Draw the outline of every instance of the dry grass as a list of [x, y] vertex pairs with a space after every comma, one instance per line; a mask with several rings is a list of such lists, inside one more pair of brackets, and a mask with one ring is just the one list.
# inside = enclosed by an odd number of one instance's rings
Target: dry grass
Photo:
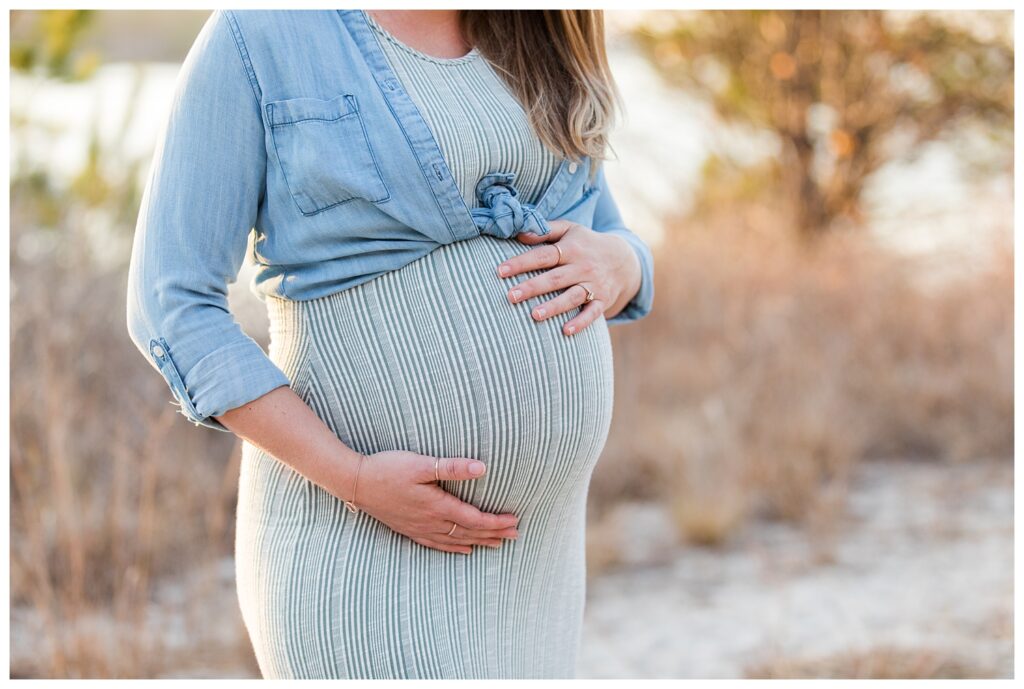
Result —
[[234, 439], [227, 434], [197, 432], [168, 402], [170, 391], [128, 340], [124, 323], [124, 272], [95, 273], [74, 262], [39, 261], [30, 266], [12, 265], [14, 288], [11, 351], [11, 605], [13, 638], [31, 633], [14, 622], [27, 609], [44, 636], [31, 643], [12, 643], [11, 676], [52, 677], [141, 677], [160, 664], [164, 640], [147, 632], [146, 617], [156, 581], [230, 554], [236, 466], [232, 459]]
[[613, 329], [618, 400], [606, 454], [595, 473], [590, 500], [596, 519], [622, 497], [662, 499], [671, 505], [682, 539], [702, 544], [717, 544], [751, 517], [780, 518], [807, 523], [822, 542], [834, 538], [835, 517], [842, 512], [848, 475], [854, 463], [865, 458], [911, 457], [937, 461], [962, 461], [1013, 456], [1012, 247], [997, 249], [993, 263], [941, 284], [925, 282], [913, 261], [886, 253], [859, 234], [836, 235], [812, 247], [781, 241], [770, 219], [779, 215], [728, 211], [701, 220], [700, 230], [690, 230], [680, 221], [656, 257], [656, 308], [648, 318], [628, 328]]

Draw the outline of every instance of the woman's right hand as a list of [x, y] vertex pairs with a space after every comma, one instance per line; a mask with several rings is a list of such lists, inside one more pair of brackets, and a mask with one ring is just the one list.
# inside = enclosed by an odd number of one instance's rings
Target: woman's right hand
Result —
[[[252, 401], [214, 417], [233, 433], [286, 464], [308, 479], [342, 500], [350, 500], [357, 470], [358, 482], [354, 504], [396, 531], [426, 546], [449, 552], [472, 553], [472, 545], [499, 546], [504, 538], [517, 537], [518, 516], [511, 514], [497, 515], [483, 512], [441, 488], [435, 479], [435, 458], [406, 451], [384, 451], [360, 459], [355, 451], [344, 444], [291, 387], [282, 385]], [[472, 474], [473, 464], [486, 469], [481, 461], [462, 458], [439, 458], [437, 475], [443, 480], [472, 480], [485, 474]], [[452, 536], [448, 535], [454, 521], [458, 524]], [[342, 454], [347, 461], [342, 465], [338, 460]]]
[[[447, 552], [471, 553], [473, 545], [499, 546], [504, 538], [517, 538], [517, 515], [486, 513], [441, 488], [435, 479], [435, 458], [406, 451], [385, 451], [365, 456], [359, 476], [355, 505], [396, 531], [423, 545]], [[471, 480], [481, 477], [487, 468], [481, 461], [463, 458], [440, 458], [437, 462], [437, 475], [443, 480]], [[351, 485], [340, 489], [341, 495], [351, 495]], [[476, 465], [481, 469], [479, 474], [472, 473]], [[453, 522], [458, 525], [450, 536]]]

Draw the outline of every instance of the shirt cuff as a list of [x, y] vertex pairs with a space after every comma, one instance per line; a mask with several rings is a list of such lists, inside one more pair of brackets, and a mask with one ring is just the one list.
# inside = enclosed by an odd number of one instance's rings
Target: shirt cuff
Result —
[[629, 230], [611, 229], [605, 231], [610, 234], [615, 234], [626, 240], [638, 255], [641, 268], [641, 280], [639, 290], [621, 311], [611, 318], [607, 319], [608, 325], [617, 325], [635, 321], [649, 314], [652, 308], [654, 295], [653, 272], [653, 256], [647, 244]]
[[153, 339], [150, 343], [150, 352], [176, 399], [181, 413], [195, 424], [221, 431], [230, 431], [213, 417], [252, 401], [278, 387], [290, 384], [290, 380], [270, 359], [255, 341], [247, 337], [244, 341], [232, 343], [211, 352], [194, 365], [183, 378], [173, 359], [173, 352], [164, 338]]

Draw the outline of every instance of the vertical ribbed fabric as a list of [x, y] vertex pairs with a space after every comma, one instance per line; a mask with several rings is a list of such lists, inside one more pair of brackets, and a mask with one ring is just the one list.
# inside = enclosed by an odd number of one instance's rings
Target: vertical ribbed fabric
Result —
[[573, 337], [563, 336], [561, 327], [578, 309], [538, 324], [529, 314], [541, 298], [510, 305], [505, 295], [512, 284], [540, 272], [503, 280], [495, 275], [498, 263], [524, 249], [514, 242], [485, 235], [443, 246], [423, 258], [360, 286], [311, 301], [267, 300], [271, 321], [270, 357], [287, 374], [295, 390], [347, 445], [364, 453], [404, 449], [433, 456], [472, 456], [486, 463], [489, 471], [479, 480], [440, 483], [446, 490], [487, 512], [519, 514], [519, 540], [506, 540], [500, 548], [475, 547], [472, 554], [448, 553], [422, 546], [363, 512], [349, 513], [341, 501], [251, 444], [244, 443], [237, 517], [236, 563], [239, 603], [263, 675], [268, 678], [564, 678], [574, 676], [585, 600], [585, 517], [588, 486], [611, 422], [613, 391], [612, 350], [603, 318]]
[[[485, 235], [439, 247], [424, 258], [354, 288], [305, 302], [268, 297], [272, 360], [286, 373], [295, 391], [347, 446], [368, 454], [389, 450], [478, 458], [489, 466], [483, 478], [440, 485], [485, 512], [518, 514], [520, 537], [497, 548], [476, 547], [471, 555], [441, 552], [418, 544], [362, 512], [351, 514], [341, 501], [250, 443], [243, 444], [236, 536], [237, 583], [240, 606], [263, 675], [268, 678], [566, 678], [574, 676], [585, 598], [585, 516], [588, 485], [611, 422], [613, 391], [612, 352], [605, 320], [601, 319], [572, 338], [560, 329], [579, 309], [538, 324], [530, 317], [531, 308], [555, 295], [509, 304], [507, 289], [539, 272], [502, 280], [495, 275], [498, 263], [530, 247]], [[536, 202], [562, 161], [535, 137], [522, 107], [478, 50], [452, 60], [432, 58], [398, 41], [367, 15], [387, 58], [430, 127], [469, 208], [480, 206], [475, 183], [490, 172], [513, 171], [522, 202]]]
[[515, 184], [521, 202], [535, 203], [556, 172], [562, 158], [548, 149], [535, 134], [524, 109], [495, 69], [476, 48], [464, 56], [450, 59], [438, 58], [423, 53], [400, 41], [389, 33], [363, 10], [389, 63], [430, 128], [468, 206], [472, 208], [482, 206], [475, 194], [476, 183], [488, 173], [510, 171], [516, 174]]

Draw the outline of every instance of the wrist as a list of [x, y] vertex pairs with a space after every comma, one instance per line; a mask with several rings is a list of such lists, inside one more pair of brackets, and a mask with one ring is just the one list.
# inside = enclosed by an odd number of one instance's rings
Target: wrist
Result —
[[354, 479], [352, 483], [352, 487], [348, 497], [342, 497], [345, 506], [353, 513], [357, 513], [361, 507], [359, 500], [359, 481], [363, 466], [367, 460], [367, 456], [362, 453], [357, 453], [358, 457], [356, 459], [357, 465]]
[[362, 454], [344, 444], [332, 435], [329, 444], [318, 454], [318, 459], [312, 462], [304, 473], [310, 480], [324, 488], [343, 501], [350, 501], [353, 497], [353, 490], [360, 465]]
[[337, 493], [340, 498], [347, 503], [352, 502], [358, 505], [359, 491], [358, 484], [361, 473], [366, 468], [362, 465], [366, 462], [366, 455], [342, 444], [338, 456], [334, 460], [337, 466], [337, 479], [340, 484]]

